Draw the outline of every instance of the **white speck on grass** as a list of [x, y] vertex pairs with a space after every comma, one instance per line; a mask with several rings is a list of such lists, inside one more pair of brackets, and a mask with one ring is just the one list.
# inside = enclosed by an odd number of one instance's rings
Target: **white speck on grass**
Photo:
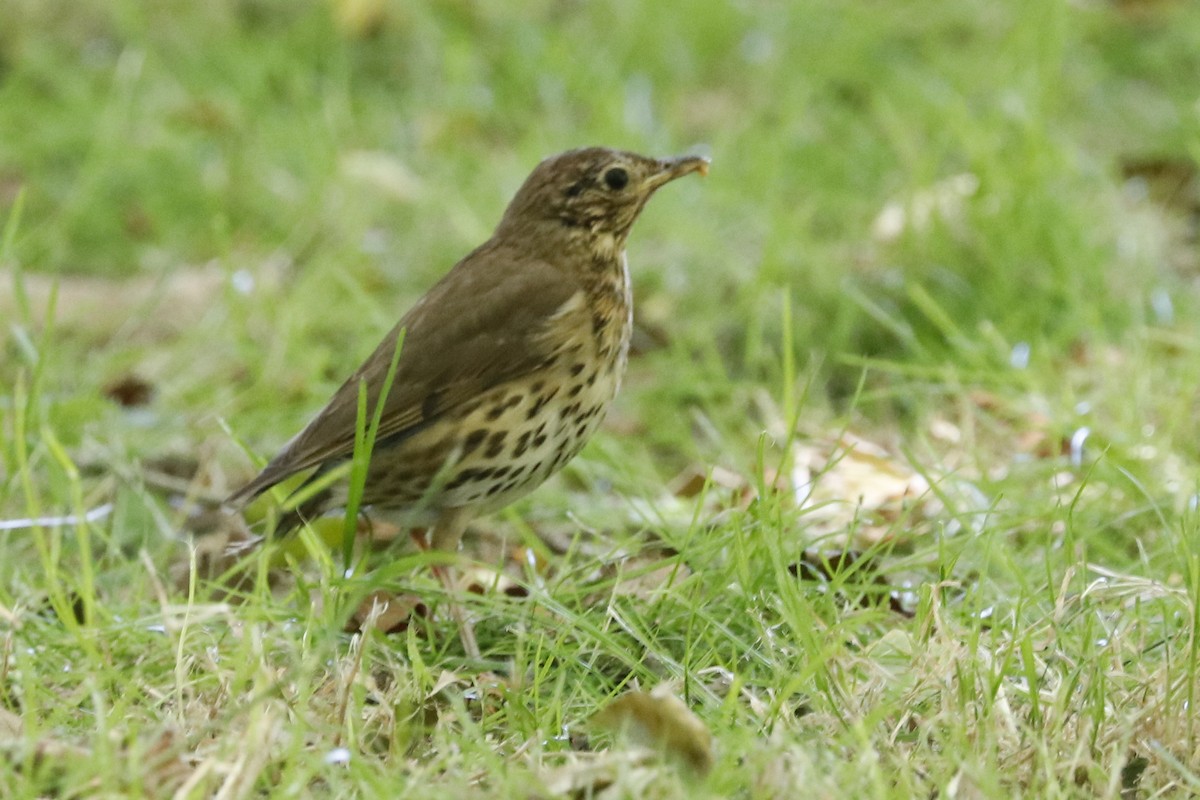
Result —
[[230, 282], [234, 290], [240, 294], [244, 295], [248, 295], [252, 293], [256, 284], [254, 276], [248, 270], [240, 269], [232, 273], [230, 277]]
[[345, 765], [349, 763], [351, 758], [351, 753], [347, 748], [339, 747], [330, 751], [325, 755], [324, 760], [326, 764], [335, 765]]
[[1070, 439], [1070, 461], [1073, 467], [1078, 467], [1082, 465], [1084, 453], [1084, 446], [1087, 439], [1090, 435], [1090, 429], [1085, 426], [1076, 430], [1072, 435]]
[[1010, 365], [1015, 369], [1024, 369], [1028, 367], [1031, 353], [1031, 346], [1026, 342], [1018, 342], [1012, 348], [1010, 355]]
[[1164, 288], [1158, 288], [1151, 293], [1150, 298], [1150, 304], [1156, 320], [1159, 324], [1168, 325], [1174, 322], [1174, 312], [1173, 303], [1169, 293]]

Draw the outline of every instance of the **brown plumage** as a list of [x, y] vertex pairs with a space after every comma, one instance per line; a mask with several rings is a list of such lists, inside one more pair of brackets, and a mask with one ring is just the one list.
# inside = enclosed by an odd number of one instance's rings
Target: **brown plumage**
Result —
[[[597, 427], [619, 386], [629, 344], [632, 306], [624, 249], [629, 231], [651, 194], [664, 183], [692, 172], [706, 173], [708, 161], [697, 156], [660, 160], [600, 147], [566, 152], [541, 162], [513, 198], [492, 237], [462, 260], [420, 299], [316, 416], [253, 480], [229, 498], [242, 503], [292, 475], [313, 469], [309, 481], [352, 457], [360, 383], [366, 383], [369, 410], [375, 408], [401, 329], [405, 334], [392, 389], [386, 398], [364, 489], [363, 506], [408, 525], [433, 526], [432, 546], [454, 550], [471, 517], [501, 508], [537, 486], [578, 452]], [[345, 486], [339, 485], [317, 494], [279, 524], [282, 531], [345, 502]]]

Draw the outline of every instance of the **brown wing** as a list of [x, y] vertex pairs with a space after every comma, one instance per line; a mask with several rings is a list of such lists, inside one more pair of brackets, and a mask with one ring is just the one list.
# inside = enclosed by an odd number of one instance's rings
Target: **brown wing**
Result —
[[373, 411], [393, 355], [399, 330], [406, 331], [394, 381], [385, 403], [377, 439], [400, 436], [419, 429], [447, 411], [500, 384], [537, 370], [553, 352], [544, 334], [548, 320], [579, 290], [578, 282], [546, 262], [524, 259], [511, 249], [490, 241], [463, 259], [408, 312], [355, 373], [351, 375], [317, 416], [281, 450], [256, 478], [229, 498], [229, 503], [247, 500], [290, 476], [325, 463], [350, 457], [353, 451], [360, 380], [367, 383], [369, 414]]

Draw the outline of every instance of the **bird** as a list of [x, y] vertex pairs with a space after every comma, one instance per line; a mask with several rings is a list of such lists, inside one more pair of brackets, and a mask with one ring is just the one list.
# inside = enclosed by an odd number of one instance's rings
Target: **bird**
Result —
[[[709, 159], [693, 155], [659, 159], [600, 146], [567, 151], [541, 161], [515, 193], [490, 238], [455, 264], [402, 318], [316, 415], [250, 481], [229, 496], [227, 504], [240, 507], [282, 481], [306, 471], [309, 476], [295, 492], [310, 490], [354, 456], [360, 393], [365, 388], [368, 414], [381, 403], [378, 425], [360, 502], [374, 516], [430, 531], [427, 547], [453, 553], [473, 518], [501, 509], [533, 490], [577, 455], [599, 426], [619, 389], [627, 360], [633, 320], [632, 290], [625, 249], [630, 230], [652, 195], [664, 184], [692, 173], [708, 174]], [[280, 518], [273, 535], [279, 536], [347, 502], [347, 480], [327, 484]], [[480, 657], [472, 627], [456, 610], [464, 650], [471, 657]], [[449, 570], [438, 573], [450, 590]]]

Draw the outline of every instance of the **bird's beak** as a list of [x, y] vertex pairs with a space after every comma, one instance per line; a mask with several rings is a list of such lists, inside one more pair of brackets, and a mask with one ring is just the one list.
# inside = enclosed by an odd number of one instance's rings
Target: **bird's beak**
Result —
[[678, 158], [663, 159], [658, 162], [658, 169], [649, 175], [643, 183], [643, 189], [648, 192], [654, 190], [670, 181], [697, 171], [702, 177], [707, 175], [710, 163], [709, 158], [698, 156], [683, 156]]

